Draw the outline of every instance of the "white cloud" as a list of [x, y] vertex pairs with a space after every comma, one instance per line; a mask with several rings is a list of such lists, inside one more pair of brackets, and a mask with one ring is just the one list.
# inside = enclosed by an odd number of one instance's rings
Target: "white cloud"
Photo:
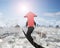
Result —
[[0, 12], [0, 26], [4, 26], [5, 25], [3, 19], [2, 20], [3, 16], [3, 13]]
[[26, 19], [22, 16], [15, 16], [14, 18], [10, 18], [6, 23], [7, 23], [7, 26], [13, 26], [17, 24], [21, 25], [19, 26], [24, 26], [26, 23]]
[[56, 25], [59, 25], [60, 27], [60, 21], [56, 21]]
[[59, 25], [60, 27], [60, 21], [52, 20], [47, 20], [43, 18], [37, 17], [36, 20], [37, 23], [41, 25], [47, 25], [45, 26], [53, 25], [54, 26]]
[[43, 13], [44, 16], [52, 16], [50, 17], [60, 16], [60, 12], [54, 12], [50, 13], [46, 12], [48, 13]]
[[5, 26], [4, 22], [0, 20], [0, 26]]
[[60, 16], [60, 12], [57, 12], [56, 15], [59, 16]]
[[45, 13], [42, 15], [47, 16], [55, 16], [55, 14], [53, 13]]
[[35, 19], [38, 24], [43, 25], [49, 26], [50, 25], [54, 25], [55, 20], [47, 20], [43, 18], [38, 17]]

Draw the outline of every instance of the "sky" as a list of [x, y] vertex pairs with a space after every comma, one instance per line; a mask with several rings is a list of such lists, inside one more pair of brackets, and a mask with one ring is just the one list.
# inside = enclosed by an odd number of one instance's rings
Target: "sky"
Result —
[[0, 26], [10, 26], [18, 24], [21, 26], [24, 26], [26, 23], [27, 19], [23, 17], [27, 14], [27, 13], [31, 11], [32, 12], [38, 16], [36, 17], [35, 18], [35, 22], [40, 25], [47, 25], [45, 26], [50, 25], [56, 26], [54, 25], [60, 25], [60, 0], [0, 0]]

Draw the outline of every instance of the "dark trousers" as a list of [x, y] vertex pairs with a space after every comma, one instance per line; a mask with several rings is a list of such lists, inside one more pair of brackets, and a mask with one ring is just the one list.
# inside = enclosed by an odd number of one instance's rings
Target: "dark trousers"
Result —
[[28, 27], [27, 35], [28, 39], [29, 37], [32, 41], [33, 39], [31, 36], [32, 31], [33, 33], [34, 27]]

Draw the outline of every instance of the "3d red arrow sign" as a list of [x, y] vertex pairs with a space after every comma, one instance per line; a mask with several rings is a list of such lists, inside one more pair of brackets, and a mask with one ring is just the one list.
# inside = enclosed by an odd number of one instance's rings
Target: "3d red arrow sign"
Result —
[[43, 47], [40, 45], [39, 45], [33, 41], [32, 36], [31, 38], [31, 34], [33, 32], [30, 32], [34, 30], [29, 30], [35, 27], [34, 26], [34, 17], [36, 17], [36, 15], [34, 13], [30, 12], [29, 13], [28, 12], [26, 16], [23, 17], [27, 17], [28, 26], [29, 27], [33, 27], [29, 29], [28, 27], [28, 32], [27, 30], [28, 33], [29, 31], [30, 35], [29, 34], [25, 34], [24, 30], [23, 32], [24, 34], [30, 43], [36, 48], [45, 48]]
[[26, 16], [23, 17], [27, 17], [28, 25], [28, 27], [33, 27], [34, 25], [34, 17], [37, 17], [34, 13], [30, 12], [28, 12]]

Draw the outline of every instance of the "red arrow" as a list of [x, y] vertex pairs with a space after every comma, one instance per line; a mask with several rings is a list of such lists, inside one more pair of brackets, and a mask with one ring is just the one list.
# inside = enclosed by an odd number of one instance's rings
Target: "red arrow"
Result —
[[28, 25], [28, 27], [33, 27], [34, 25], [34, 17], [37, 17], [34, 13], [30, 12], [28, 12], [26, 16], [23, 17], [27, 17]]

